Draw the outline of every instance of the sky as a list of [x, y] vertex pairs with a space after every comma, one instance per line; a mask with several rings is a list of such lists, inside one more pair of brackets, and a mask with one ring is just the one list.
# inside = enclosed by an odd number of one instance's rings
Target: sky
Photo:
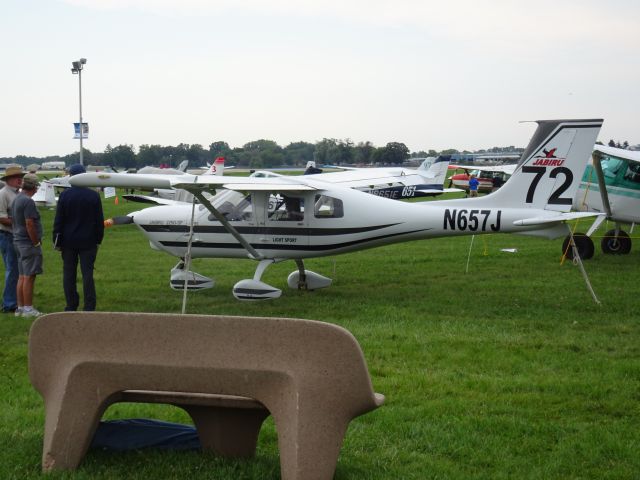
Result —
[[213, 141], [225, 141], [235, 148], [257, 139], [272, 139], [282, 146], [298, 141], [316, 142], [328, 137], [383, 146], [388, 142], [404, 142], [411, 151], [452, 148], [473, 150], [498, 146], [526, 146], [536, 124], [520, 122], [556, 118], [604, 118], [600, 139], [640, 143], [638, 124], [640, 109], [640, 3], [635, 0], [535, 0], [447, 0], [124, 0], [3, 0], [0, 18], [0, 157], [65, 155], [79, 150], [79, 141], [73, 139], [73, 123], [79, 120], [79, 76], [71, 74], [71, 61], [87, 58], [82, 75], [82, 119], [90, 124], [90, 136], [83, 145], [93, 152], [102, 152], [107, 145], [200, 144], [207, 148]]

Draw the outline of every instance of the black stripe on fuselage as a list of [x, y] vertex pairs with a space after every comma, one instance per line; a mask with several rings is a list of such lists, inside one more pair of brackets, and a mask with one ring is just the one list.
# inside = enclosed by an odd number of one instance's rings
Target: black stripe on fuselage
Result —
[[[262, 226], [258, 227], [252, 226], [233, 226], [241, 234], [291, 235], [312, 236], [323, 236], [344, 235], [360, 233], [372, 231], [394, 226], [399, 224], [391, 224], [363, 227], [341, 228], [318, 228], [296, 227]], [[189, 233], [189, 225], [139, 225], [145, 232], [154, 233]], [[209, 226], [195, 225], [193, 233], [228, 234], [228, 230], [222, 225], [213, 225]]]
[[[335, 250], [352, 246], [366, 244], [366, 243], [388, 238], [431, 230], [431, 228], [422, 229], [385, 235], [336, 244], [312, 245], [279, 244], [252, 244], [251, 246], [257, 250], [281, 250], [304, 251], [324, 251]], [[234, 249], [245, 249], [238, 243], [192, 242], [192, 248]], [[160, 241], [159, 243], [166, 247], [178, 247], [187, 248], [188, 242], [184, 241]]]

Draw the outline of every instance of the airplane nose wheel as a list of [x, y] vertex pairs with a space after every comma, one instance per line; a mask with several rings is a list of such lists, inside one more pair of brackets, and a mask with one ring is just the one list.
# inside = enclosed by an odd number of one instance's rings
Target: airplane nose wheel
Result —
[[631, 249], [631, 240], [628, 234], [622, 230], [618, 230], [617, 235], [615, 229], [606, 232], [604, 237], [601, 242], [601, 248], [604, 254], [628, 254]]
[[175, 290], [183, 290], [186, 282], [187, 290], [200, 290], [214, 287], [215, 281], [208, 277], [204, 276], [192, 271], [187, 271], [184, 259], [181, 258], [179, 262], [173, 268], [170, 273], [170, 287]]
[[261, 281], [261, 277], [268, 266], [275, 262], [271, 259], [265, 259], [260, 261], [254, 275], [254, 279], [248, 279], [242, 280], [236, 283], [233, 288], [233, 294], [236, 299], [243, 301], [253, 301], [279, 298], [282, 292], [281, 290], [265, 283]]

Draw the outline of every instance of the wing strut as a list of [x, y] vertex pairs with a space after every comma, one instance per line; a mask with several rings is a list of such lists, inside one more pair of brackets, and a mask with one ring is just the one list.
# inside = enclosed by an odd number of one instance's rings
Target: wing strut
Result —
[[206, 198], [200, 190], [192, 189], [191, 192], [214, 216], [225, 228], [245, 249], [254, 260], [262, 260], [263, 256], [256, 251], [244, 238], [228, 221]]
[[602, 156], [601, 152], [593, 152], [592, 156], [593, 160], [594, 168], [596, 172], [598, 180], [601, 197], [602, 201], [607, 217], [611, 218], [611, 209], [608, 197], [608, 193], [606, 189], [606, 185], [604, 176], [601, 164]]

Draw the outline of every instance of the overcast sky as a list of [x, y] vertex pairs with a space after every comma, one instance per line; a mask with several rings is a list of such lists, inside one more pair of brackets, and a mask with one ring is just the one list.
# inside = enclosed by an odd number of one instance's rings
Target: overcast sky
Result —
[[78, 120], [78, 77], [70, 72], [72, 61], [84, 57], [88, 60], [82, 75], [83, 117], [90, 125], [90, 136], [84, 147], [100, 153], [106, 145], [199, 143], [206, 147], [213, 141], [226, 141], [234, 148], [256, 139], [271, 139], [283, 146], [295, 141], [315, 142], [325, 137], [371, 142], [380, 147], [393, 140], [405, 143], [411, 150], [452, 148], [473, 149], [512, 145], [525, 146], [535, 126], [519, 121], [556, 118], [605, 118], [600, 138], [640, 143], [640, 3], [635, 0], [511, 0], [208, 0], [3, 0], [0, 18], [0, 50], [3, 67], [0, 74], [0, 156], [29, 155], [64, 155], [78, 150], [71, 123]]

